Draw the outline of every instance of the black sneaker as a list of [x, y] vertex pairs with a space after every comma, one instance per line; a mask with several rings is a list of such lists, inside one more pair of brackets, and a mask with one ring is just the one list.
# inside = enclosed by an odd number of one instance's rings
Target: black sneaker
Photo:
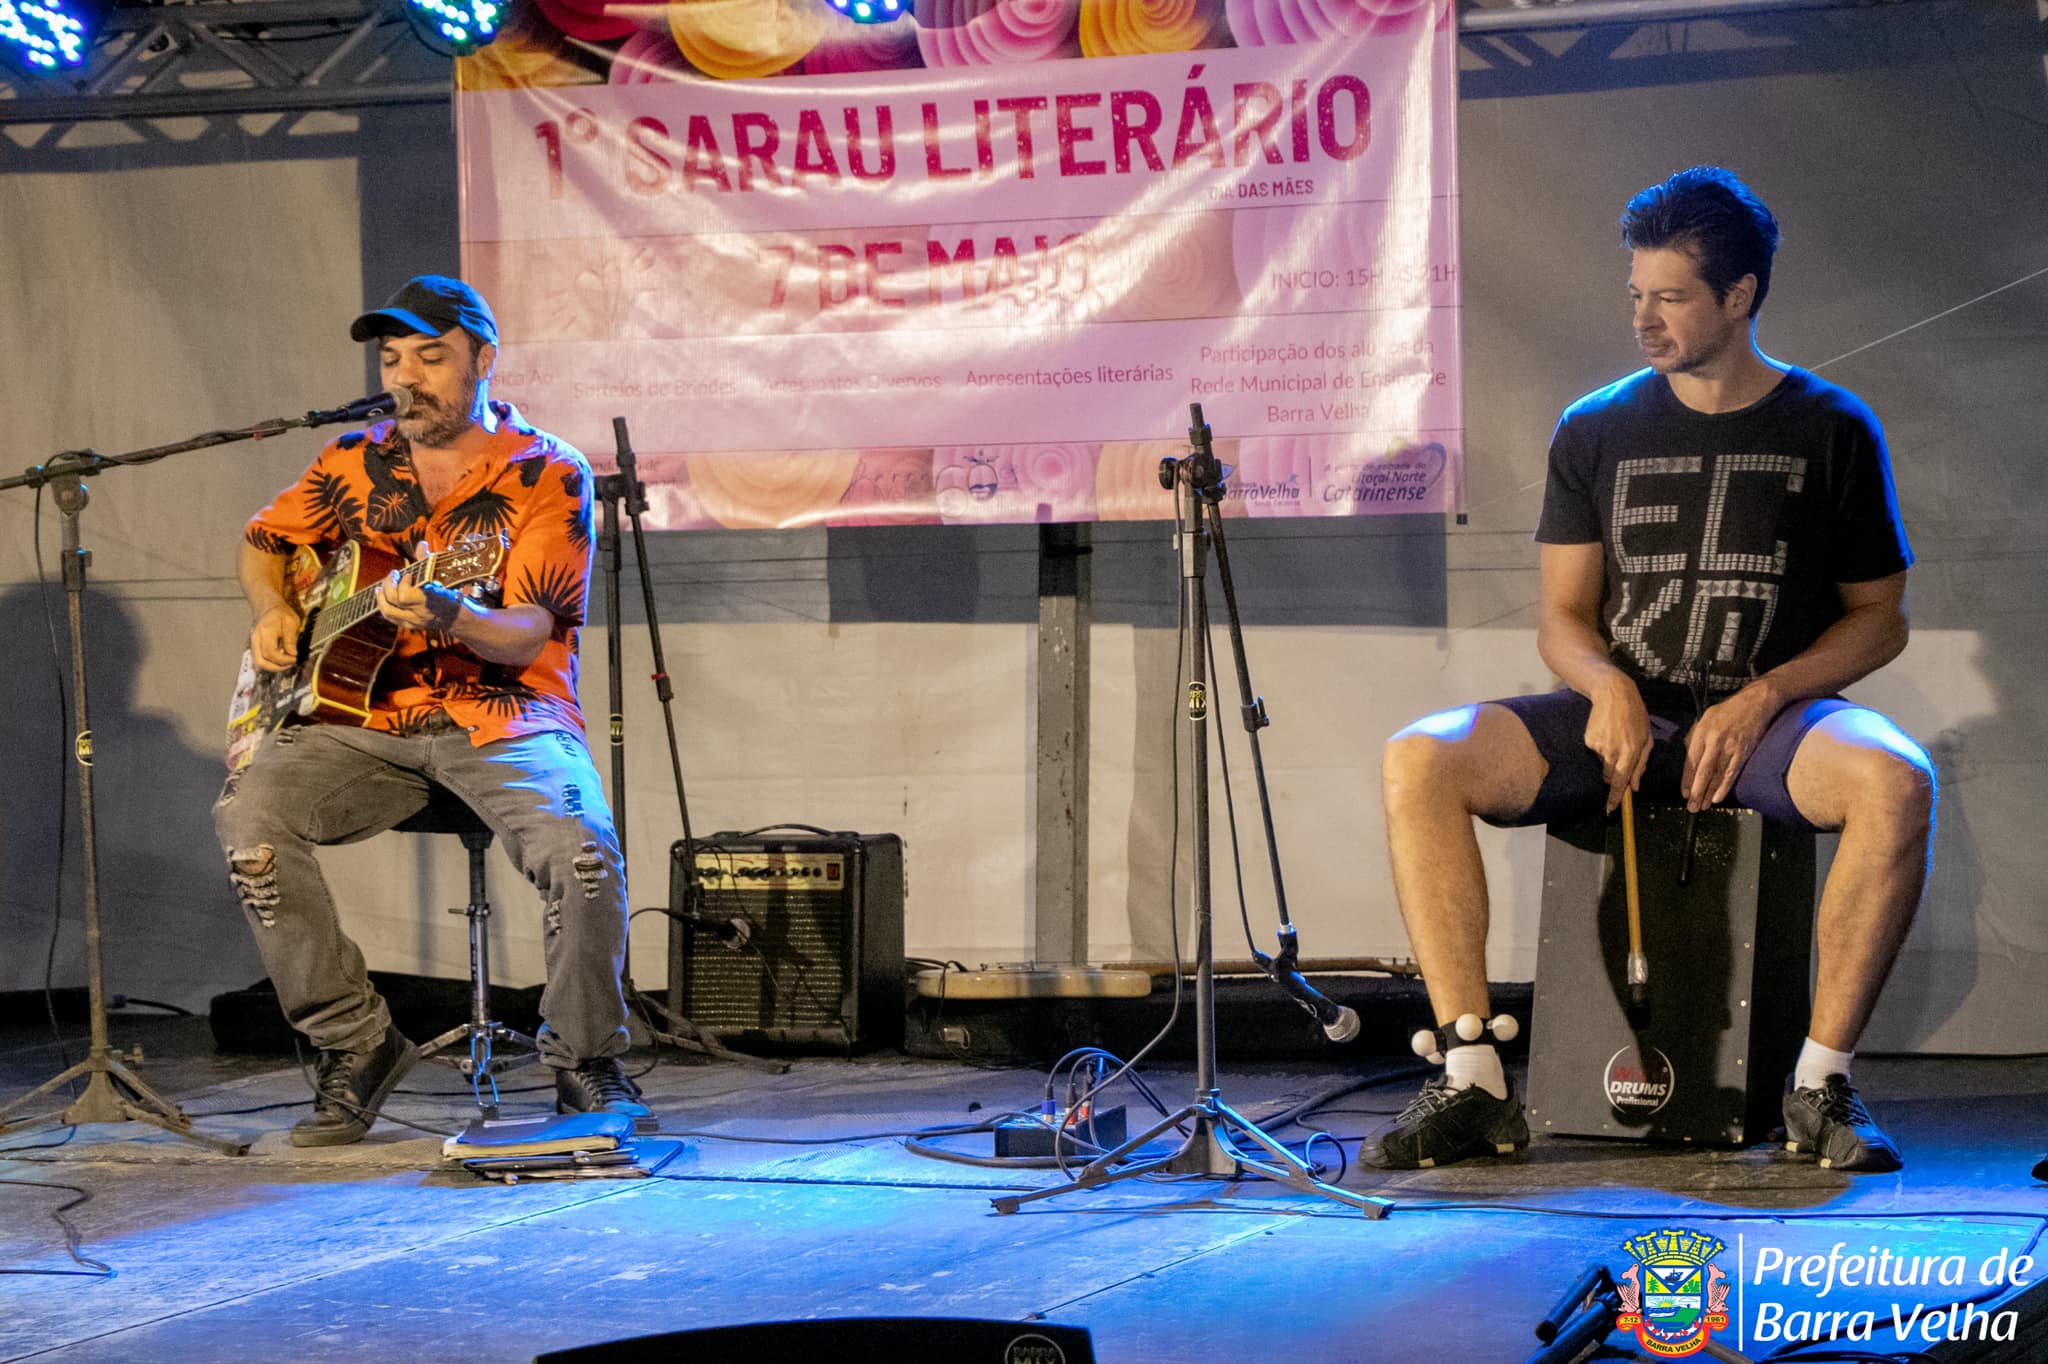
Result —
[[388, 1026], [383, 1038], [373, 1051], [361, 1053], [322, 1049], [316, 1060], [314, 1113], [293, 1126], [288, 1137], [292, 1145], [302, 1147], [342, 1145], [357, 1142], [367, 1134], [386, 1099], [419, 1057], [417, 1049], [393, 1026]]
[[658, 1131], [658, 1122], [642, 1099], [642, 1092], [636, 1083], [626, 1075], [616, 1057], [598, 1057], [582, 1060], [572, 1067], [555, 1070], [558, 1113], [604, 1111], [631, 1116], [638, 1134]]
[[1846, 1075], [1831, 1073], [1820, 1088], [1789, 1087], [1782, 1106], [1789, 1152], [1817, 1153], [1821, 1167], [1871, 1174], [1901, 1169], [1904, 1159], [1896, 1144], [1877, 1126]]
[[1506, 1155], [1527, 1149], [1530, 1137], [1522, 1106], [1509, 1080], [1507, 1098], [1496, 1098], [1478, 1085], [1452, 1090], [1446, 1075], [1432, 1078], [1398, 1116], [1370, 1133], [1360, 1147], [1359, 1162], [1383, 1169], [1432, 1168], [1476, 1155]]

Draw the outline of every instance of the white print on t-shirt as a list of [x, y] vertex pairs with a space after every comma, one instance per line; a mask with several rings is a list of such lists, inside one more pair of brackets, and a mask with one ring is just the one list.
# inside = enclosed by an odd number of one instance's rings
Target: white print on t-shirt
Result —
[[1618, 463], [1614, 481], [1612, 525], [1618, 566], [1623, 574], [1683, 572], [1689, 565], [1684, 554], [1630, 555], [1625, 544], [1626, 529], [1633, 525], [1676, 523], [1680, 520], [1680, 507], [1676, 504], [1629, 505], [1630, 481], [1637, 476], [1697, 474], [1704, 464], [1699, 457], [1625, 459]]
[[[1787, 541], [1771, 533], [1781, 529], [1788, 498], [1804, 491], [1807, 460], [1778, 454], [1742, 453], [1710, 457], [1658, 457], [1620, 460], [1616, 466], [1610, 524], [1621, 591], [1607, 626], [1615, 647], [1646, 677], [1688, 685], [1704, 682], [1710, 691], [1736, 690], [1755, 675], [1755, 660], [1769, 636], [1788, 560]], [[1738, 523], [1771, 535], [1772, 553], [1723, 549], [1733, 500]], [[1631, 503], [1632, 483], [1655, 477], [1662, 502]], [[1686, 614], [1682, 642], [1666, 618], [1682, 608]], [[1655, 545], [1629, 549], [1631, 530]], [[1745, 480], [1738, 493], [1737, 475], [1764, 476], [1767, 482]]]

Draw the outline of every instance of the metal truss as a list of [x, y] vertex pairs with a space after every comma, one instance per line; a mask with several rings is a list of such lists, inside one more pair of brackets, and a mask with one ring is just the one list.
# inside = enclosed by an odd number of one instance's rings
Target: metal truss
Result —
[[[1913, 19], [1894, 21], [1888, 12], [1912, 9], [1931, 0], [1514, 0], [1464, 8], [1459, 15], [1461, 98], [1468, 100], [1668, 84], [1756, 75], [1782, 75], [1852, 69], [1877, 58], [1868, 45]], [[1849, 27], [1822, 11], [1856, 11], [1870, 20]]]
[[1878, 0], [1581, 0], [1530, 0], [1506, 6], [1465, 9], [1459, 16], [1460, 34], [1524, 32], [1546, 29], [1590, 27], [1600, 25], [1661, 23], [1720, 18], [1731, 18], [1793, 10], [1862, 7], [1874, 4]]
[[[352, 109], [381, 105], [446, 103], [453, 86], [449, 58], [429, 51], [414, 35], [400, 0], [198, 0], [188, 3], [117, 9], [108, 18], [83, 69], [32, 77], [11, 66], [0, 68], [0, 122], [17, 149], [61, 139], [64, 126], [92, 121], [140, 120]], [[49, 125], [55, 136], [32, 136], [21, 125]]]

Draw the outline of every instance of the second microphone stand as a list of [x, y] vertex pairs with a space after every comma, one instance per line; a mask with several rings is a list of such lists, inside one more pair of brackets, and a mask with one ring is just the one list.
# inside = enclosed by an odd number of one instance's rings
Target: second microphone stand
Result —
[[[179, 1105], [154, 1091], [119, 1059], [111, 1047], [106, 1013], [93, 771], [95, 751], [90, 717], [85, 624], [82, 606], [92, 554], [82, 543], [80, 524], [90, 496], [84, 479], [111, 469], [155, 462], [176, 454], [343, 421], [370, 419], [392, 413], [397, 405], [388, 392], [337, 409], [310, 411], [300, 418], [275, 418], [246, 427], [215, 430], [178, 442], [110, 456], [89, 449], [63, 452], [18, 476], [0, 479], [0, 490], [49, 487], [63, 520], [61, 561], [70, 641], [71, 717], [76, 727], [72, 750], [77, 769], [83, 863], [84, 920], [90, 1037], [88, 1057], [0, 1108], [0, 1135], [48, 1125], [142, 1122], [232, 1157], [247, 1154], [247, 1143], [215, 1137], [195, 1129]], [[66, 1107], [23, 1120], [8, 1115], [82, 1076], [87, 1086]]]
[[[1221, 511], [1225, 471], [1213, 454], [1209, 430], [1193, 406], [1189, 456], [1161, 461], [1160, 480], [1177, 493], [1183, 610], [1186, 621], [1186, 715], [1190, 726], [1193, 865], [1192, 883], [1196, 936], [1196, 1092], [1192, 1100], [1126, 1142], [1089, 1162], [1066, 1184], [992, 1200], [998, 1213], [1015, 1212], [1022, 1203], [1155, 1174], [1239, 1180], [1254, 1176], [1361, 1210], [1367, 1218], [1384, 1218], [1392, 1201], [1358, 1194], [1317, 1179], [1305, 1162], [1257, 1125], [1222, 1102], [1217, 1074], [1208, 761], [1210, 708], [1208, 654], [1209, 628], [1205, 586], [1209, 537], [1222, 549]], [[1121, 1165], [1144, 1145], [1185, 1124], [1189, 1129], [1180, 1147], [1166, 1156]], [[1227, 557], [1219, 552], [1218, 563], [1235, 626], [1234, 593], [1229, 583]], [[1247, 678], [1240, 632], [1233, 627], [1232, 642], [1241, 678]], [[1269, 1160], [1246, 1153], [1238, 1139], [1259, 1148]]]
[[[594, 477], [593, 495], [603, 504], [598, 538], [608, 622], [607, 641], [609, 724], [613, 811], [622, 869], [627, 859], [627, 802], [623, 678], [623, 624], [620, 608], [620, 581], [622, 573], [621, 505], [630, 522], [645, 617], [650, 637], [654, 681], [665, 724], [668, 749], [683, 838], [684, 904], [671, 912], [688, 921], [701, 917], [703, 890], [696, 871], [695, 852], [673, 712], [673, 688], [667, 671], [641, 516], [647, 507], [644, 483], [640, 481], [624, 417], [613, 418], [619, 473]], [[775, 1074], [786, 1072], [787, 1064], [734, 1051], [703, 1031], [682, 1013], [678, 981], [671, 980], [667, 1007], [638, 991], [631, 978], [630, 957], [622, 979], [625, 995], [660, 1014], [668, 1027], [650, 1029], [657, 1041]]]

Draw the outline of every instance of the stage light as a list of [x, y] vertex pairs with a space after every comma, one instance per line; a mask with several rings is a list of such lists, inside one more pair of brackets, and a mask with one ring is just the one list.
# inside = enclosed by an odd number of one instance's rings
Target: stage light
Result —
[[433, 48], [446, 50], [457, 56], [465, 56], [490, 43], [497, 34], [510, 0], [407, 0], [406, 12], [417, 33]]
[[905, 17], [909, 12], [901, 0], [830, 0], [832, 8], [857, 23], [870, 24], [891, 22]]
[[32, 73], [46, 73], [84, 65], [93, 38], [113, 5], [112, 0], [0, 0], [0, 54], [15, 60]]

